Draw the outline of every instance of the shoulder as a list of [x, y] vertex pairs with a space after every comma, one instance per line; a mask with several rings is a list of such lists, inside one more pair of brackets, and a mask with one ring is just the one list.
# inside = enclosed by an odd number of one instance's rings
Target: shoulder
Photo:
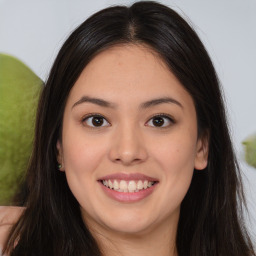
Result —
[[6, 225], [11, 225], [15, 224], [23, 212], [25, 208], [23, 207], [5, 206], [0, 206], [0, 227]]
[[21, 207], [4, 206], [0, 206], [0, 256], [1, 254], [1, 249], [6, 241], [6, 240], [11, 229], [14, 224], [16, 223], [23, 212], [25, 208]]

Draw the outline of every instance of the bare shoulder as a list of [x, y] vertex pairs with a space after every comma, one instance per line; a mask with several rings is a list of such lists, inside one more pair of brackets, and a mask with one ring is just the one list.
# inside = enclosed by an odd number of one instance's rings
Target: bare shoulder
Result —
[[11, 225], [15, 224], [23, 212], [25, 208], [23, 207], [5, 206], [0, 206], [0, 227], [4, 225]]
[[[0, 206], [0, 248], [4, 247], [3, 246], [3, 245], [6, 241], [6, 239], [13, 225], [16, 223], [23, 212], [25, 208], [21, 207], [5, 206]], [[1, 249], [0, 250], [0, 256], [1, 254]]]

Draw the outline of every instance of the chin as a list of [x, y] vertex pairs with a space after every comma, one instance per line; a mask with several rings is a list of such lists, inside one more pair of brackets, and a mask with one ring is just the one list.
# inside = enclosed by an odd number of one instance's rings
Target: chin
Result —
[[140, 216], [142, 215], [136, 216], [135, 214], [131, 216], [132, 215], [123, 214], [125, 215], [113, 216], [113, 215], [108, 218], [110, 219], [107, 219], [103, 220], [104, 225], [108, 230], [112, 230], [114, 232], [127, 235], [133, 235], [137, 234], [137, 235], [146, 233], [148, 231], [152, 230], [154, 221], [150, 218], [145, 216]]

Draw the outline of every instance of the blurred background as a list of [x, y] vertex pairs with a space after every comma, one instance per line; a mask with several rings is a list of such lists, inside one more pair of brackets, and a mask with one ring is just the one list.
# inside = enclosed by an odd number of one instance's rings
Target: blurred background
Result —
[[[256, 0], [172, 0], [158, 1], [165, 4], [179, 12], [194, 28], [204, 43], [214, 63], [224, 90], [228, 114], [232, 136], [243, 174], [249, 211], [247, 218], [247, 225], [256, 238], [256, 169], [247, 165], [244, 160], [242, 141], [250, 135], [256, 133], [256, 14]], [[135, 1], [101, 0], [86, 1], [82, 0], [7, 0], [0, 0], [0, 52], [16, 56], [32, 69], [42, 80], [46, 80], [51, 66], [61, 45], [70, 33], [91, 14], [105, 7], [118, 4], [130, 4]]]

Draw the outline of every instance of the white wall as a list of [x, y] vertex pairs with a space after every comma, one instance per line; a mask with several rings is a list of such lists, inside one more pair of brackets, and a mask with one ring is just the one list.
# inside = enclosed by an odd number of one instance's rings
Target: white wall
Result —
[[[245, 175], [245, 184], [251, 218], [248, 222], [248, 225], [256, 235], [256, 170], [245, 164], [243, 160], [243, 149], [241, 145], [242, 140], [250, 134], [256, 133], [256, 32], [256, 0], [250, 0], [166, 0], [161, 2], [172, 7], [184, 16], [188, 16], [205, 44], [214, 62], [225, 91], [234, 143], [240, 160], [242, 169]], [[69, 33], [89, 15], [102, 8], [115, 4], [128, 4], [134, 1], [95, 0], [93, 1], [79, 0], [0, 0], [0, 52], [5, 52], [13, 55], [21, 59], [29, 66], [45, 81], [51, 65], [61, 45]]]

